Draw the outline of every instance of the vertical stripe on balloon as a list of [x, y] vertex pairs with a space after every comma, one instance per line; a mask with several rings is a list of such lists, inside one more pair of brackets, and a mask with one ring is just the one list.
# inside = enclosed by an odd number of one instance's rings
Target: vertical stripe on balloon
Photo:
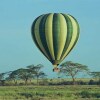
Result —
[[45, 33], [46, 41], [50, 54], [52, 58], [52, 60], [55, 60], [54, 52], [53, 43], [53, 36], [52, 29], [53, 31], [52, 27], [53, 15], [54, 14], [50, 14], [47, 18], [45, 24]]
[[72, 35], [73, 31], [73, 27], [70, 19], [66, 14], [62, 14], [65, 18], [67, 26], [67, 34], [66, 32], [67, 35], [64, 49], [63, 50], [61, 58], [61, 60], [64, 55], [69, 45], [72, 38], [73, 33]]
[[62, 56], [62, 61], [66, 56], [66, 54], [67, 56], [70, 51], [72, 47], [73, 47], [77, 37], [78, 30], [77, 29], [77, 25], [74, 19], [69, 15], [68, 16], [70, 19], [72, 23], [73, 28], [73, 32], [72, 35], [73, 33], [72, 38], [68, 47], [63, 57]]
[[49, 15], [50, 14], [46, 14], [41, 20], [39, 26], [39, 34], [41, 41], [42, 44], [45, 50], [45, 51], [48, 55], [51, 60], [52, 58], [50, 52], [48, 48], [45, 34], [45, 24], [47, 19]]
[[33, 34], [31, 34], [36, 46], [38, 47], [38, 48], [44, 55], [48, 60], [50, 60], [49, 56], [45, 53], [43, 52], [41, 47], [39, 45], [36, 39], [35, 34], [35, 26], [36, 22], [39, 18], [40, 16], [37, 18], [36, 18], [32, 25], [31, 32]]
[[42, 53], [43, 51], [45, 55], [50, 59], [50, 58], [46, 51], [44, 46], [43, 45], [40, 37], [39, 26], [41, 21], [43, 17], [42, 15], [36, 22], [36, 23], [34, 27], [34, 31], [36, 39], [37, 42], [42, 51]]

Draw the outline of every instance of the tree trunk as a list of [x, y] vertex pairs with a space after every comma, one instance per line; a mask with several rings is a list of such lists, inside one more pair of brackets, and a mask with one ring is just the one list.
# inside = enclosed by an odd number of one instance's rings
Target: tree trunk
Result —
[[75, 79], [72, 75], [72, 81], [73, 83], [71, 84], [75, 85]]
[[17, 85], [17, 82], [14, 78], [14, 84]]
[[30, 80], [30, 85], [31, 83], [31, 78]]
[[25, 79], [25, 85], [27, 85], [27, 83], [28, 79]]
[[38, 75], [37, 78], [37, 85], [39, 85], [38, 79]]

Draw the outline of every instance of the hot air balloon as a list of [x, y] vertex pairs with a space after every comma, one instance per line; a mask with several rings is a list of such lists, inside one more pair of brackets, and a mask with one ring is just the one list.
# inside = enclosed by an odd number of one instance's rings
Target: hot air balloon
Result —
[[37, 47], [44, 55], [53, 65], [54, 66], [54, 70], [58, 70], [57, 66], [62, 62], [67, 55], [68, 55], [75, 45], [79, 37], [79, 25], [76, 19], [72, 16], [68, 14], [58, 13], [48, 13], [50, 14], [45, 14], [41, 15], [35, 19], [35, 20], [32, 25], [31, 31], [33, 40]]

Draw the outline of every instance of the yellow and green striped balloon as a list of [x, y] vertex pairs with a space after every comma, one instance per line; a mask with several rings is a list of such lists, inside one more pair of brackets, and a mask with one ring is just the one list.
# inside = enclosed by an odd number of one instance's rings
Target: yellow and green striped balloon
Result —
[[32, 25], [31, 31], [32, 33], [32, 37], [36, 45], [39, 49], [50, 62], [55, 66], [59, 65], [69, 53], [72, 50], [76, 43], [78, 39], [79, 35], [79, 25], [76, 19], [72, 16], [68, 14], [58, 13], [51, 13], [47, 14], [44, 14], [36, 18]]

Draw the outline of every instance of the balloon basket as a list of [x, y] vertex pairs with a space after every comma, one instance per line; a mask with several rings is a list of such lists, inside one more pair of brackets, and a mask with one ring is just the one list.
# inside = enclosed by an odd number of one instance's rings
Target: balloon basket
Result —
[[59, 72], [60, 70], [60, 69], [56, 67], [56, 68], [53, 69], [53, 72]]

